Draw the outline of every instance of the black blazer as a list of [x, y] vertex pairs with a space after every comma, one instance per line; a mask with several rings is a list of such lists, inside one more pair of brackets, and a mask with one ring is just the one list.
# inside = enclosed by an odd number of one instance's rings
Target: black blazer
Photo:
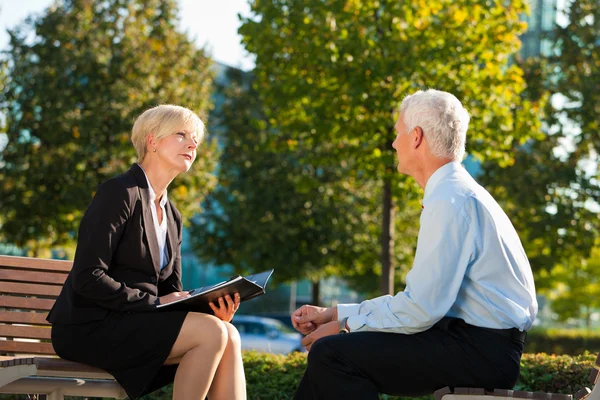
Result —
[[47, 319], [52, 323], [71, 324], [103, 319], [111, 310], [125, 312], [146, 312], [155, 310], [157, 297], [182, 290], [181, 277], [181, 254], [182, 230], [181, 215], [169, 200], [166, 205], [168, 263], [161, 271], [159, 248], [152, 216], [149, 188], [144, 172], [139, 165], [133, 164], [129, 171], [106, 181], [100, 185], [80, 224], [77, 247], [73, 267]]

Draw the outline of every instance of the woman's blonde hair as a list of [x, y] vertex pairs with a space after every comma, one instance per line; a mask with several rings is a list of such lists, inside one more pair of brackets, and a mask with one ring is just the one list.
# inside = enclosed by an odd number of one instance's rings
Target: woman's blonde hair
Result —
[[205, 131], [205, 126], [201, 119], [191, 110], [180, 106], [167, 104], [154, 107], [143, 112], [136, 120], [132, 129], [131, 140], [138, 155], [138, 161], [142, 163], [148, 149], [146, 143], [148, 135], [153, 134], [155, 139], [159, 140], [180, 130], [184, 130], [192, 134], [196, 134], [198, 144], [202, 141]]

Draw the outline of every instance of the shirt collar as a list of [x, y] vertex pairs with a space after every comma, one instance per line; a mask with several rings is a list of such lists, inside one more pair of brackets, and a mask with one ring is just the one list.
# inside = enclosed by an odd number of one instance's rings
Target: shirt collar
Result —
[[455, 172], [461, 171], [465, 170], [464, 169], [460, 162], [454, 161], [443, 165], [439, 168], [431, 175], [426, 184], [425, 188], [424, 199], [431, 193], [438, 184], [441, 181], [447, 176]]
[[[156, 198], [156, 194], [150, 182], [146, 173], [142, 166], [139, 163], [138, 165], [142, 171], [143, 171], [147, 181], [149, 189], [150, 199], [151, 202], [154, 202]], [[165, 192], [161, 199], [160, 204], [161, 207], [164, 207], [167, 201], [167, 192], [165, 189]]]

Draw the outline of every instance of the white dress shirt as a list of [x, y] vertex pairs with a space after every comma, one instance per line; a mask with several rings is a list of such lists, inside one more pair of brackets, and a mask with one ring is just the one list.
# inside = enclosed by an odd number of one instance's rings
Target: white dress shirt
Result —
[[151, 206], [152, 217], [153, 221], [159, 248], [161, 269], [167, 265], [169, 260], [168, 253], [166, 246], [167, 228], [167, 215], [165, 209], [165, 205], [167, 201], [167, 193], [166, 190], [160, 201], [160, 207], [162, 211], [163, 218], [161, 223], [159, 224], [156, 208], [154, 203], [156, 199], [156, 194], [143, 168], [138, 164], [144, 173], [147, 180], [149, 189]]
[[394, 296], [386, 295], [357, 304], [338, 304], [338, 320], [348, 317], [347, 324], [351, 331], [378, 331], [411, 334], [427, 330], [445, 316], [459, 318], [470, 324], [482, 327], [500, 329], [517, 328], [524, 331], [531, 327], [538, 310], [532, 271], [518, 235], [508, 217], [489, 193], [473, 179], [459, 162], [451, 162], [438, 169], [426, 183], [417, 247], [413, 266], [406, 278], [406, 289]]

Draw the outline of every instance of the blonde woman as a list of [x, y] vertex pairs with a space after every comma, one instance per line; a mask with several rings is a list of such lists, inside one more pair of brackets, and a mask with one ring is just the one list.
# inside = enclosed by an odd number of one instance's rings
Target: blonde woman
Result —
[[182, 290], [181, 263], [182, 223], [180, 213], [167, 198], [167, 187], [176, 176], [189, 170], [195, 160], [197, 147], [202, 140], [205, 128], [199, 117], [189, 109], [172, 105], [161, 105], [148, 110], [137, 118], [132, 131], [132, 142], [138, 154], [138, 161], [125, 173], [108, 180], [100, 185], [80, 224], [77, 248], [72, 270], [48, 318], [52, 325], [52, 344], [60, 357], [101, 368], [110, 372], [123, 387], [130, 398], [135, 399], [174, 381], [173, 395], [175, 399], [246, 399], [245, 380], [242, 363], [239, 334], [230, 322], [239, 306], [239, 296], [220, 298], [217, 305], [211, 305], [214, 315], [176, 311], [158, 311], [155, 307], [190, 295]]

